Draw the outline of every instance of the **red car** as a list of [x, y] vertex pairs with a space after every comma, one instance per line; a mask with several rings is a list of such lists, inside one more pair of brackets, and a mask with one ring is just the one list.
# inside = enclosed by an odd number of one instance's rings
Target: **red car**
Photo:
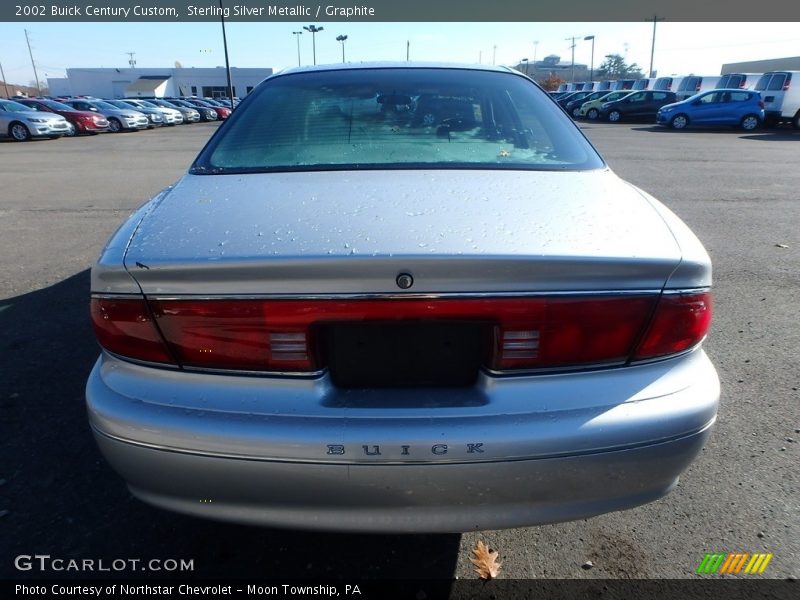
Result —
[[82, 134], [94, 135], [101, 132], [107, 132], [109, 129], [109, 124], [106, 118], [99, 114], [87, 111], [82, 111], [57, 101], [46, 99], [25, 99], [18, 102], [38, 111], [55, 113], [63, 116], [75, 127], [75, 135]]

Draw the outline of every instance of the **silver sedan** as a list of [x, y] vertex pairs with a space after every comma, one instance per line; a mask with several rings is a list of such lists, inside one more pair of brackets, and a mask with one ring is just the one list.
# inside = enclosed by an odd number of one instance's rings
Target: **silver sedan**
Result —
[[719, 380], [702, 347], [711, 319], [711, 263], [695, 235], [663, 204], [615, 175], [570, 119], [537, 85], [511, 68], [399, 63], [291, 69], [266, 79], [218, 131], [183, 178], [142, 207], [112, 236], [91, 272], [91, 316], [102, 350], [86, 386], [89, 417], [99, 448], [138, 498], [162, 508], [207, 518], [294, 528], [395, 532], [447, 532], [516, 527], [588, 517], [648, 503], [670, 492], [707, 439], [716, 418]]
[[5, 100], [0, 100], [0, 137], [8, 136], [17, 141], [26, 141], [34, 137], [48, 137], [54, 139], [62, 136], [71, 134], [71, 125], [63, 116], [50, 113], [40, 112], [17, 102]]

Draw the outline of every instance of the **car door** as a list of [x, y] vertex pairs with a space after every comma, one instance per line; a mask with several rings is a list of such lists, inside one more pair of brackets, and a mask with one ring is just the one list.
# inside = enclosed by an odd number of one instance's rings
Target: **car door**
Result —
[[625, 98], [621, 102], [625, 114], [630, 117], [641, 117], [648, 109], [648, 105], [650, 92], [641, 91], [636, 93], [631, 94]]
[[690, 120], [696, 124], [702, 124], [717, 123], [722, 117], [724, 111], [723, 100], [724, 93], [715, 91], [704, 94], [692, 102]]

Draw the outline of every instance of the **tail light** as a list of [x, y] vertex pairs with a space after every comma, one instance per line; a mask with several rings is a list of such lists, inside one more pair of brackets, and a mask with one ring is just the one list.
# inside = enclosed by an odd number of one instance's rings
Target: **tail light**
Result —
[[758, 103], [759, 108], [763, 109], [765, 108], [765, 104], [764, 104], [763, 100], [759, 100]]
[[90, 307], [91, 318], [96, 337], [101, 346], [111, 352], [123, 356], [151, 362], [168, 363], [173, 362], [154, 323], [146, 302], [143, 298], [133, 299], [115, 299], [93, 298]]
[[161, 300], [94, 298], [91, 307], [93, 325], [100, 344], [114, 354], [139, 360], [196, 368], [272, 372], [313, 372], [325, 366], [324, 359], [316, 349], [317, 326], [328, 323], [458, 321], [480, 323], [485, 328], [487, 343], [484, 365], [493, 370], [505, 371], [620, 364], [633, 360], [645, 360], [682, 352], [701, 342], [708, 329], [711, 316], [711, 301], [709, 293], [687, 294], [501, 298], [338, 300]]
[[634, 360], [649, 359], [682, 352], [701, 342], [707, 333], [710, 326], [712, 315], [712, 300], [710, 292], [689, 294], [664, 294], [659, 301], [655, 314], [634, 356]]

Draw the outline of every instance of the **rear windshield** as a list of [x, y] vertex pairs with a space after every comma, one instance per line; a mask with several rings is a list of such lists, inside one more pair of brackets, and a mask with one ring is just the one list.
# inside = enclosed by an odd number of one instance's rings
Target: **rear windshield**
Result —
[[602, 168], [603, 162], [589, 143], [552, 100], [528, 79], [513, 74], [463, 69], [395, 68], [387, 69], [356, 69], [288, 74], [272, 78], [259, 87], [203, 150], [191, 169], [194, 174], [310, 170], [398, 168], [499, 168], [553, 170]]

